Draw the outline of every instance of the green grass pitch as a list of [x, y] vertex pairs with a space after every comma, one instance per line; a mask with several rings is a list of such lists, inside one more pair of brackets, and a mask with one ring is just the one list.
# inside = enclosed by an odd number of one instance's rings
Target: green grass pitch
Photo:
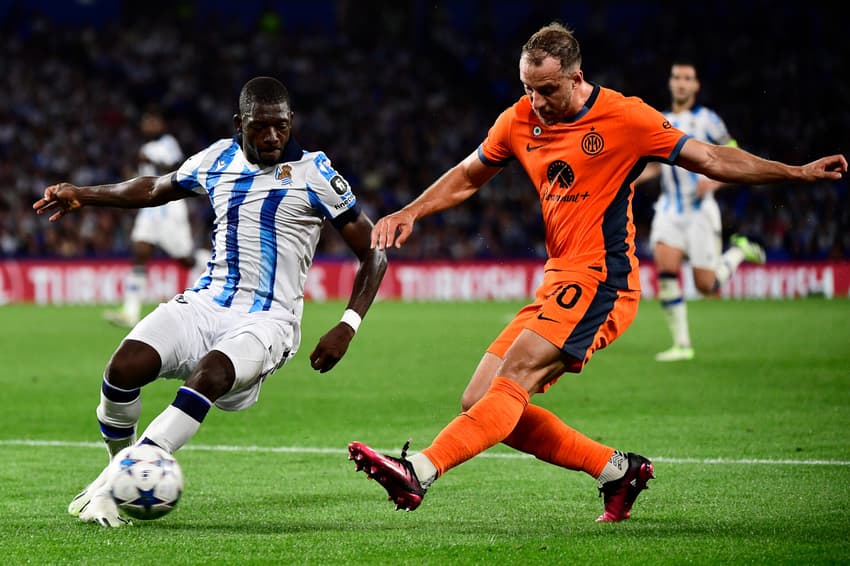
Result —
[[[0, 561], [4, 564], [652, 564], [850, 564], [850, 300], [811, 299], [792, 301], [696, 301], [689, 304], [696, 360], [660, 365], [652, 357], [670, 341], [657, 303], [644, 301], [634, 324], [620, 340], [597, 354], [582, 374], [566, 376], [546, 394], [534, 398], [576, 428], [605, 443], [654, 458], [657, 477], [635, 505], [632, 520], [618, 524], [595, 524], [602, 505], [591, 477], [551, 466], [499, 446], [451, 471], [431, 488], [422, 506], [414, 513], [396, 512], [380, 487], [355, 471], [344, 449], [354, 439], [397, 454], [405, 439], [412, 438], [412, 450], [422, 449], [458, 411], [460, 394], [488, 343], [520, 305], [515, 303], [377, 303], [368, 315], [347, 356], [334, 371], [321, 375], [310, 370], [308, 356], [317, 339], [342, 314], [343, 303], [307, 304], [302, 349], [293, 361], [266, 382], [258, 405], [239, 414], [213, 410], [198, 434], [177, 456], [186, 477], [186, 491], [176, 510], [162, 519], [113, 530], [79, 522], [65, 513], [67, 503], [106, 463], [94, 415], [103, 364], [125, 333], [102, 322], [98, 308], [5, 305], [0, 310], [0, 487]], [[172, 400], [177, 382], [161, 380], [144, 389], [142, 427]]]

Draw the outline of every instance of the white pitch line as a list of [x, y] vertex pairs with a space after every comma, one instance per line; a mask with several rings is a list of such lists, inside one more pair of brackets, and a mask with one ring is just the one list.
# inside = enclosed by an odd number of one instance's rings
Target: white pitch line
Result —
[[[663, 457], [650, 457], [654, 463], [677, 464], [708, 464], [731, 465], [797, 465], [820, 466], [850, 466], [850, 461], [838, 460], [804, 460], [782, 459], [741, 459], [719, 458], [679, 458]], [[347, 449], [335, 448], [280, 446], [282, 447], [218, 445], [198, 445], [190, 444], [180, 450], [220, 452], [321, 454], [336, 454], [343, 455], [347, 454]], [[103, 449], [103, 444], [99, 442], [81, 442], [50, 440], [5, 439], [0, 441], [0, 446], [58, 447], [75, 448], [94, 448]], [[532, 458], [529, 454], [515, 453], [495, 453], [484, 452], [477, 457], [486, 458], [498, 458], [511, 459]], [[377, 449], [378, 451], [393, 454], [397, 449]]]

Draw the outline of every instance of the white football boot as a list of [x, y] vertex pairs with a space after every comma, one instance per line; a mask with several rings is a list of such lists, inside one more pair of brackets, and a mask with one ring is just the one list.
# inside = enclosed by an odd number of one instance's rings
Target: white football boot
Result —
[[674, 345], [674, 346], [669, 349], [655, 355], [655, 360], [661, 362], [689, 361], [693, 359], [695, 355], [693, 348]]
[[116, 326], [124, 328], [133, 328], [139, 321], [139, 317], [134, 317], [122, 309], [117, 310], [108, 310], [103, 312], [103, 318], [110, 323]]
[[111, 527], [115, 528], [132, 524], [130, 521], [120, 516], [117, 505], [111, 495], [108, 485], [101, 488], [95, 492], [88, 504], [79, 516], [79, 520], [85, 522], [93, 522], [105, 527]]
[[106, 483], [109, 466], [106, 466], [96, 479], [74, 497], [68, 507], [68, 513], [77, 518], [86, 508], [89, 504], [94, 493]]
[[120, 516], [118, 508], [111, 495], [111, 486], [108, 480], [109, 465], [107, 466], [94, 481], [77, 495], [69, 505], [68, 512], [83, 522], [93, 522], [106, 527], [118, 527], [132, 523], [130, 521]]

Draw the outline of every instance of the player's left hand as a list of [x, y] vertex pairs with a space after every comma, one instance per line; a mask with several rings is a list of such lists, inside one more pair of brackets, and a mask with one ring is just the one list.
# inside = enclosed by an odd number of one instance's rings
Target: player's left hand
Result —
[[802, 166], [802, 172], [806, 180], [813, 181], [821, 179], [837, 180], [841, 179], [842, 175], [847, 173], [848, 169], [848, 161], [843, 155], [839, 154], [825, 157]]
[[354, 330], [346, 323], [340, 322], [319, 339], [318, 344], [310, 355], [310, 360], [312, 368], [322, 373], [329, 371], [336, 365], [345, 354], [351, 341], [354, 336]]
[[69, 183], [62, 183], [49, 186], [44, 190], [44, 196], [33, 204], [33, 208], [38, 215], [53, 213], [49, 218], [50, 222], [55, 222], [69, 212], [79, 209], [83, 206], [78, 196], [79, 188]]
[[409, 238], [412, 233], [415, 217], [407, 209], [403, 209], [379, 219], [373, 227], [371, 237], [371, 247], [381, 250], [394, 246], [399, 249], [405, 241]]

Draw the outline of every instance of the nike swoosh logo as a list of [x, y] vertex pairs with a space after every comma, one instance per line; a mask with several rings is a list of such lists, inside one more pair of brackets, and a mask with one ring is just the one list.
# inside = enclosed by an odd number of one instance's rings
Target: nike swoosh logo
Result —
[[544, 316], [542, 312], [539, 312], [537, 316], [537, 318], [541, 320], [555, 322], [559, 322], [555, 319], [554, 319]]
[[527, 152], [531, 152], [536, 150], [542, 147], [547, 144], [542, 144], [534, 146], [532, 146], [528, 143], [527, 142], [526, 149]]

